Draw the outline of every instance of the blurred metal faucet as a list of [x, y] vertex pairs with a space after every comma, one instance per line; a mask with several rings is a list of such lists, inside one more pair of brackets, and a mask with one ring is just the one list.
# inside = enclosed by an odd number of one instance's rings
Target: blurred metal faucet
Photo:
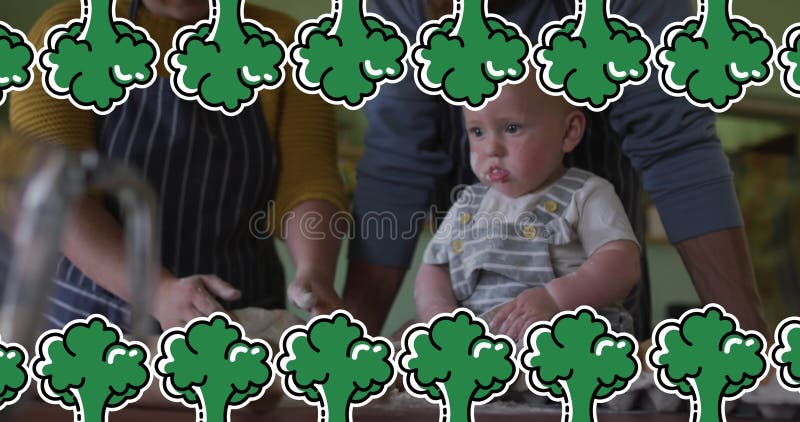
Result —
[[151, 295], [160, 257], [155, 195], [148, 185], [130, 168], [98, 156], [96, 152], [77, 152], [54, 148], [42, 148], [40, 164], [29, 177], [21, 196], [15, 228], [12, 234], [12, 258], [6, 282], [0, 321], [0, 334], [4, 341], [14, 341], [25, 347], [32, 356], [35, 352], [35, 342], [42, 330], [43, 316], [48, 307], [53, 284], [52, 280], [60, 254], [61, 239], [72, 208], [80, 196], [91, 190], [100, 190], [114, 195], [119, 202], [123, 217], [131, 298], [131, 334], [138, 339], [144, 339], [151, 331], [150, 309]]

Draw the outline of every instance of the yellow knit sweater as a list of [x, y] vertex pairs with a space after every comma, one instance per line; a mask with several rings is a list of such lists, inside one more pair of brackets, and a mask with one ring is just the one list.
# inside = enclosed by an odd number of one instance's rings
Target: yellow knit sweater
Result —
[[[292, 81], [290, 67], [286, 66], [287, 75], [282, 85], [274, 90], [259, 91], [259, 101], [277, 151], [281, 171], [275, 201], [275, 210], [278, 222], [298, 203], [312, 199], [327, 200], [341, 210], [348, 209], [336, 161], [335, 119], [333, 107], [317, 96], [307, 95], [298, 90]], [[23, 135], [63, 145], [71, 149], [95, 148], [96, 119], [94, 113], [76, 108], [67, 100], [54, 99], [45, 93], [41, 84], [41, 73], [36, 72], [37, 80], [26, 90], [12, 93], [10, 97], [10, 119], [11, 129]], [[163, 63], [163, 54], [171, 48], [173, 36], [184, 24], [150, 13], [145, 7], [140, 7], [136, 19], [136, 24], [145, 28], [157, 43], [162, 54], [157, 64], [158, 76], [169, 77]], [[38, 49], [42, 47], [47, 30], [57, 24], [62, 24], [80, 16], [81, 1], [72, 0], [54, 6], [42, 15], [28, 34], [30, 40]], [[285, 14], [246, 4], [245, 17], [256, 20], [274, 31], [285, 44], [291, 44], [297, 23]], [[116, 10], [117, 16], [126, 17], [131, 0], [118, 0]], [[3, 157], [3, 160], [15, 160], [15, 157]]]

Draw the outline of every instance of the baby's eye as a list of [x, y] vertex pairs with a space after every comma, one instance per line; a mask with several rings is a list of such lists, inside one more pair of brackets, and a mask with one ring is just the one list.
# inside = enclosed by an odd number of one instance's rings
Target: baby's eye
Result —
[[469, 133], [474, 137], [480, 137], [484, 134], [482, 129], [478, 127], [474, 127], [469, 129]]
[[517, 133], [520, 129], [519, 125], [515, 123], [509, 123], [506, 127], [506, 132], [510, 134], [512, 134]]

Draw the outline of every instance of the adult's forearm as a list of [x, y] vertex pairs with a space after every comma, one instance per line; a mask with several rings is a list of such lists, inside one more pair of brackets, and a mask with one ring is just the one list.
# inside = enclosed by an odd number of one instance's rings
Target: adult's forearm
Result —
[[335, 276], [337, 262], [342, 238], [345, 234], [344, 225], [346, 221], [345, 216], [340, 214], [338, 208], [329, 202], [322, 200], [309, 200], [296, 205], [285, 219], [284, 226], [285, 240], [289, 254], [295, 266], [297, 274], [305, 274], [313, 277], [315, 281], [326, 283], [326, 287], [332, 287]]
[[379, 335], [381, 331], [405, 275], [405, 269], [358, 261], [349, 261], [347, 281], [344, 292], [344, 304], [346, 309], [350, 311], [353, 316], [363, 322], [371, 335]]
[[287, 291], [290, 301], [302, 309], [309, 311], [312, 315], [329, 314], [342, 307], [342, 302], [334, 287], [337, 261], [342, 237], [346, 234], [344, 224], [347, 220], [347, 214], [338, 214], [339, 210], [333, 203], [323, 200], [309, 200], [296, 205], [285, 218], [282, 233], [284, 233], [288, 251], [296, 269], [294, 278], [289, 285]]
[[770, 334], [763, 313], [745, 233], [742, 228], [733, 228], [713, 232], [680, 242], [676, 246], [690, 275], [702, 304], [716, 303], [724, 307], [726, 311], [735, 315], [738, 319], [742, 328], [758, 330], [769, 338]]
[[[64, 255], [71, 260], [73, 264], [98, 285], [125, 300], [129, 300], [131, 293], [127, 271], [127, 257], [125, 249], [122, 228], [97, 199], [84, 197], [77, 201], [71, 215], [64, 233], [62, 248]], [[171, 278], [168, 270], [161, 268], [162, 279]]]

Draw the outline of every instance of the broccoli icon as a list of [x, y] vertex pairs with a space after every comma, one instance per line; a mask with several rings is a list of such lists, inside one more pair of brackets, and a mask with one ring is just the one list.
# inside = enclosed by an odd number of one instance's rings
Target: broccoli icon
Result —
[[528, 75], [528, 57], [531, 50], [530, 40], [522, 34], [518, 26], [495, 14], [489, 14], [487, 10], [487, 0], [454, 0], [454, 13], [426, 24], [418, 30], [417, 41], [410, 56], [416, 68], [415, 76], [418, 88], [431, 95], [442, 95], [449, 103], [478, 110], [499, 94], [502, 84], [520, 82]]
[[660, 82], [663, 89], [671, 95], [678, 97], [684, 96], [693, 104], [699, 107], [706, 107], [717, 112], [723, 112], [743, 97], [748, 86], [766, 84], [773, 73], [770, 65], [775, 48], [774, 44], [762, 27], [754, 24], [744, 17], [732, 15], [732, 0], [699, 0], [698, 15], [668, 26], [661, 35], [662, 41], [655, 54], [656, 61], [660, 68]]
[[777, 56], [777, 66], [781, 69], [782, 77], [781, 82], [786, 92], [796, 97], [800, 97], [800, 72], [798, 72], [798, 65], [800, 65], [800, 42], [798, 42], [800, 37], [800, 24], [795, 24], [787, 29], [784, 34], [784, 43]]
[[489, 334], [484, 320], [476, 319], [468, 309], [460, 309], [448, 314], [441, 314], [428, 324], [415, 324], [403, 333], [403, 351], [398, 357], [398, 370], [405, 372], [404, 383], [407, 391], [411, 394], [440, 406], [440, 421], [474, 421], [474, 406], [487, 403], [493, 398], [503, 394], [516, 377], [517, 373], [514, 359], [514, 345], [506, 336], [494, 336]]
[[4, 22], [0, 20], [0, 57], [3, 57], [0, 61], [0, 106], [5, 102], [6, 95], [6, 91], [19, 90], [24, 90], [32, 83], [33, 79], [32, 69], [35, 55], [35, 50], [33, 46], [27, 39], [24, 33], [9, 26]]
[[653, 47], [652, 42], [640, 27], [621, 16], [610, 13], [610, 0], [576, 0], [576, 14], [545, 26], [540, 33], [540, 41], [533, 54], [534, 60], [539, 67], [537, 74], [540, 87], [552, 95], [564, 95], [569, 102], [577, 106], [585, 106], [594, 111], [604, 110], [609, 104], [621, 96], [626, 85], [643, 83], [650, 75], [649, 60]]
[[791, 317], [783, 321], [778, 327], [775, 334], [775, 342], [770, 351], [772, 363], [779, 372], [778, 379], [781, 385], [789, 391], [800, 392], [800, 318], [796, 317]]
[[295, 71], [295, 80], [299, 88], [309, 94], [319, 93], [330, 103], [343, 105], [349, 109], [357, 109], [377, 94], [380, 84], [399, 81], [405, 75], [406, 67], [403, 61], [408, 50], [409, 42], [396, 26], [377, 15], [365, 12], [365, 0], [333, 0], [332, 12], [304, 22], [296, 31], [296, 40], [291, 49], [291, 61]]
[[199, 422], [226, 422], [230, 420], [230, 410], [243, 407], [250, 401], [260, 398], [271, 382], [273, 373], [268, 362], [272, 352], [265, 341], [244, 337], [242, 326], [230, 320], [227, 314], [219, 312], [205, 318], [196, 318], [185, 328], [174, 328], [164, 333], [159, 340], [159, 351], [154, 364], [154, 370], [161, 380], [160, 387], [165, 396], [171, 401], [196, 408]]
[[526, 336], [527, 347], [520, 356], [520, 367], [528, 373], [527, 384], [532, 391], [546, 395], [552, 400], [562, 402], [565, 422], [579, 421], [583, 422], [596, 421], [596, 403], [610, 401], [614, 396], [623, 394], [640, 374], [641, 364], [637, 357], [638, 342], [628, 334], [611, 332], [609, 322], [589, 307], [583, 306], [574, 311], [561, 312], [550, 322], [540, 322], [529, 327]]
[[321, 315], [314, 318], [305, 326], [297, 326], [283, 333], [281, 340], [281, 351], [276, 360], [276, 369], [282, 374], [284, 391], [293, 398], [318, 407], [319, 421], [343, 422], [352, 420], [352, 406], [364, 406], [373, 398], [381, 396], [396, 376], [391, 360], [393, 349], [391, 343], [382, 338], [374, 339], [366, 334], [362, 323], [354, 319], [345, 311], [337, 311], [330, 316]]
[[95, 315], [87, 319], [74, 320], [61, 330], [51, 330], [44, 333], [37, 342], [37, 355], [32, 366], [32, 375], [38, 379], [39, 394], [48, 403], [60, 405], [64, 409], [73, 411], [75, 421], [86, 422], [102, 422], [107, 420], [108, 412], [121, 409], [128, 403], [138, 400], [149, 384], [151, 379], [147, 364], [149, 351], [142, 343], [125, 341], [118, 327], [109, 323], [103, 315]]
[[119, 104], [123, 103], [133, 88], [143, 88], [152, 84], [156, 79], [155, 63], [159, 55], [158, 47], [143, 28], [136, 27], [126, 19], [115, 17], [114, 13], [116, 0], [83, 0], [82, 18], [72, 20], [66, 24], [54, 26], [47, 32], [45, 46], [40, 53], [38, 63], [43, 73], [44, 88], [54, 98], [67, 98], [78, 108], [92, 110], [98, 114], [108, 114]]
[[210, 18], [180, 29], [174, 36], [172, 49], [167, 52], [165, 63], [172, 73], [171, 84], [175, 93], [186, 100], [196, 100], [206, 109], [220, 111], [230, 116], [237, 115], [246, 107], [255, 102], [257, 90], [276, 87], [283, 82], [286, 47], [273, 31], [264, 27], [257, 21], [244, 18], [244, 0], [209, 0], [211, 13]]
[[692, 421], [707, 422], [725, 421], [724, 402], [737, 399], [755, 388], [766, 373], [765, 341], [761, 333], [754, 331], [741, 331], [736, 317], [726, 313], [719, 305], [709, 304], [701, 310], [688, 311], [678, 320], [664, 320], [656, 327], [653, 338], [654, 342], [647, 354], [648, 363], [655, 372], [655, 384], [666, 394], [674, 394], [692, 402]]
[[19, 344], [6, 344], [0, 341], [0, 410], [18, 401], [22, 393], [27, 389], [30, 380], [25, 366], [28, 360], [26, 352]]

